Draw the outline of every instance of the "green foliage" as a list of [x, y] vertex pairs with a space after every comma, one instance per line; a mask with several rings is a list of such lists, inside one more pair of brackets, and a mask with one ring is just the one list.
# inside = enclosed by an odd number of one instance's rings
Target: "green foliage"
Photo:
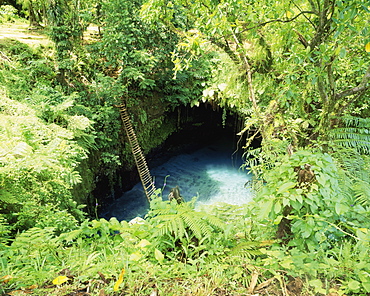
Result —
[[[287, 283], [292, 277], [303, 279], [306, 289], [314, 293], [369, 294], [369, 175], [368, 140], [367, 104], [368, 86], [367, 54], [363, 46], [368, 42], [367, 7], [358, 1], [330, 1], [331, 9], [323, 6], [324, 1], [280, 2], [264, 1], [257, 3], [234, 1], [174, 1], [150, 0], [141, 8], [146, 21], [139, 15], [141, 1], [112, 1], [103, 3], [99, 22], [104, 23], [99, 40], [83, 49], [81, 38], [87, 23], [81, 14], [95, 10], [81, 2], [57, 1], [52, 3], [51, 36], [56, 44], [58, 68], [56, 72], [52, 60], [41, 55], [45, 48], [34, 50], [15, 41], [1, 40], [0, 81], [13, 101], [2, 95], [0, 110], [0, 218], [0, 289], [3, 293], [37, 284], [34, 295], [53, 295], [73, 293], [87, 285], [91, 294], [114, 294], [113, 286], [122, 269], [126, 271], [120, 292], [130, 295], [149, 295], [154, 292], [163, 295], [238, 295], [264, 292], [254, 290], [253, 285], [267, 285], [288, 294]], [[148, 219], [129, 223], [103, 219], [76, 223], [83, 218], [80, 205], [75, 204], [76, 194], [84, 195], [90, 190], [76, 191], [86, 177], [93, 183], [94, 171], [114, 178], [116, 168], [130, 161], [130, 149], [122, 138], [118, 110], [112, 106], [125, 97], [145, 152], [162, 142], [174, 130], [175, 122], [166, 121], [163, 114], [178, 104], [197, 105], [204, 87], [203, 99], [222, 107], [235, 108], [247, 116], [244, 132], [251, 131], [252, 138], [263, 135], [262, 147], [248, 152], [258, 186], [255, 200], [251, 207], [220, 206], [194, 211], [192, 204], [178, 204], [154, 200]], [[64, 268], [70, 271], [66, 285], [51, 288], [49, 284]], [[288, 224], [287, 245], [273, 240], [283, 221]], [[309, 163], [315, 178], [310, 182], [300, 182], [298, 174]], [[20, 230], [12, 242], [8, 240], [9, 231]], [[331, 154], [309, 149], [299, 149], [312, 145]], [[93, 151], [93, 156], [87, 160], [87, 151]], [[293, 154], [286, 156], [287, 146]]]
[[154, 225], [160, 224], [160, 225], [154, 234], [155, 237], [168, 236], [173, 236], [176, 241], [178, 239], [183, 240], [185, 237], [190, 240], [194, 237], [198, 240], [209, 240], [212, 234], [212, 232], [223, 229], [224, 225], [222, 221], [211, 215], [207, 215], [206, 213], [194, 211], [195, 198], [192, 202], [179, 204], [174, 200], [171, 202], [167, 201], [163, 201], [160, 199], [153, 199], [151, 202], [151, 209], [147, 216], [151, 217], [150, 222]]
[[[76, 218], [80, 220], [83, 216], [71, 194], [71, 188], [81, 181], [81, 177], [75, 169], [80, 161], [86, 157], [86, 151], [76, 143], [80, 133], [87, 129], [90, 124], [86, 118], [71, 116], [60, 126], [54, 122], [46, 123], [35, 115], [39, 112], [24, 104], [18, 103], [3, 96], [1, 102], [0, 139], [1, 137], [0, 156], [1, 212], [13, 226], [14, 230], [25, 229], [37, 225], [56, 227], [60, 232], [76, 226]], [[47, 219], [50, 214], [53, 218]]]
[[5, 218], [1, 215], [0, 216], [0, 251], [2, 251], [2, 250], [8, 242], [10, 238], [10, 227]]
[[[266, 183], [258, 194], [254, 201], [257, 207], [258, 219], [267, 219], [276, 225], [281, 225], [283, 219], [289, 219], [289, 229], [292, 233], [288, 239], [292, 239], [289, 244], [302, 248], [313, 250], [317, 248], [330, 248], [333, 243], [346, 237], [356, 237], [356, 229], [364, 227], [368, 229], [370, 225], [361, 218], [368, 208], [355, 203], [355, 196], [350, 195], [351, 190], [346, 186], [341, 186], [339, 180], [346, 178], [344, 172], [339, 169], [330, 155], [306, 150], [300, 150], [289, 156], [282, 157], [271, 170], [265, 172], [262, 177]], [[310, 164], [315, 178], [306, 184], [299, 182], [299, 171], [304, 169], [305, 164]]]
[[5, 22], [11, 21], [17, 18], [17, 9], [10, 5], [0, 5], [0, 23]]
[[[144, 19], [152, 23], [160, 22], [180, 38], [173, 56], [176, 72], [187, 68], [199, 57], [206, 53], [213, 52], [212, 78], [203, 94], [203, 99], [222, 106], [237, 106], [239, 111], [252, 118], [253, 124], [247, 118], [246, 129], [255, 128], [270, 145], [270, 138], [286, 141], [296, 147], [305, 147], [311, 140], [326, 139], [327, 132], [333, 128], [332, 118], [356, 112], [364, 117], [367, 109], [369, 70], [367, 61], [368, 55], [363, 46], [368, 42], [367, 22], [369, 10], [358, 1], [345, 2], [341, 1], [304, 1], [299, 4], [285, 1], [273, 4], [268, 0], [252, 5], [248, 2], [232, 1], [198, 1], [190, 3], [180, 0], [167, 3], [161, 0], [148, 0], [143, 4], [141, 13]], [[353, 39], [347, 37], [353, 35]]]
[[[341, 148], [343, 149], [336, 149], [333, 154], [338, 161], [339, 164], [343, 169], [347, 177], [340, 180], [341, 185], [343, 188], [347, 188], [346, 193], [347, 195], [352, 196], [354, 200], [353, 204], [363, 207], [363, 215], [369, 205], [370, 197], [369, 185], [370, 179], [369, 170], [370, 160], [368, 155], [362, 155], [355, 149]], [[367, 219], [366, 213], [363, 219]]]
[[[119, 72], [117, 79], [118, 83], [129, 87], [129, 91], [134, 91], [127, 96], [135, 98], [140, 94], [139, 90], [144, 90], [156, 88], [155, 77], [158, 71], [163, 71], [169, 61], [165, 54], [170, 51], [172, 39], [170, 35], [159, 27], [155, 30], [153, 30], [142, 23], [138, 15], [138, 10], [140, 6], [140, 1], [132, 1], [128, 2], [116, 1], [111, 1], [103, 4], [105, 27], [101, 42], [96, 44], [100, 58], [105, 58], [105, 66], [113, 69]], [[113, 94], [118, 96], [121, 94]]]
[[171, 53], [177, 41], [177, 36], [158, 22], [154, 25], [144, 22], [139, 15], [141, 1], [124, 2], [120, 1], [110, 1], [103, 4], [101, 8], [102, 14], [101, 19], [104, 23], [104, 28], [101, 32], [101, 39], [90, 46], [91, 54], [100, 62], [99, 66], [104, 74], [94, 73], [94, 80], [103, 82], [110, 79], [108, 86], [101, 90], [103, 94], [109, 89], [109, 100], [124, 96], [129, 106], [136, 106], [148, 100], [159, 98], [160, 102], [166, 104], [162, 107], [167, 108], [168, 102], [173, 106], [188, 103], [200, 95], [203, 87], [201, 83], [205, 82], [207, 75], [208, 61], [204, 59], [182, 74], [180, 80], [173, 80], [173, 64], [171, 60]]
[[347, 116], [339, 119], [339, 127], [333, 129], [328, 133], [330, 142], [334, 142], [330, 144], [334, 144], [339, 145], [346, 148], [351, 148], [356, 149], [359, 153], [366, 154], [370, 154], [370, 120], [367, 118], [362, 118], [351, 116]]
[[[41, 91], [49, 89], [49, 91], [55, 77], [55, 70], [52, 61], [48, 55], [50, 52], [50, 48], [40, 47], [34, 49], [23, 43], [12, 39], [5, 38], [0, 40], [0, 51], [8, 58], [0, 72], [0, 82], [5, 88], [10, 98], [22, 101], [29, 101], [29, 97], [35, 92]], [[45, 56], [41, 56], [43, 52]], [[0, 64], [2, 61], [0, 58]]]
[[[121, 270], [125, 269], [124, 282], [119, 291], [129, 294], [139, 290], [146, 294], [151, 293], [153, 284], [160, 291], [168, 295], [183, 294], [185, 285], [187, 291], [209, 293], [216, 288], [235, 295], [239, 295], [251, 286], [251, 282], [257, 279], [254, 274], [258, 274], [258, 285], [268, 285], [269, 289], [281, 290], [292, 279], [302, 279], [306, 290], [318, 293], [324, 291], [355, 295], [369, 290], [369, 251], [368, 244], [360, 241], [355, 244], [347, 240], [334, 243], [330, 250], [319, 249], [312, 252], [306, 252], [296, 247], [288, 249], [279, 246], [271, 241], [259, 242], [250, 239], [257, 236], [261, 238], [266, 235], [266, 226], [254, 221], [244, 219], [254, 209], [225, 205], [217, 205], [207, 209], [207, 213], [202, 211], [204, 223], [214, 214], [222, 220], [223, 234], [212, 231], [206, 240], [200, 240], [198, 246], [182, 246], [182, 256], [175, 256], [170, 244], [167, 236], [158, 235], [158, 229], [168, 227], [167, 215], [176, 216], [182, 213], [176, 205], [154, 200], [153, 209], [158, 215], [147, 220], [139, 219], [129, 222], [119, 222], [114, 218], [109, 221], [102, 219], [83, 222], [77, 229], [56, 236], [55, 228], [32, 228], [18, 235], [11, 245], [0, 251], [2, 258], [2, 276], [7, 275], [11, 279], [0, 287], [4, 292], [34, 285], [39, 285], [31, 291], [36, 295], [57, 295], [59, 287], [42, 284], [51, 281], [59, 275], [67, 275], [69, 281], [63, 286], [71, 291], [80, 289], [88, 280], [91, 284], [90, 292], [97, 295], [102, 288], [107, 293], [113, 295], [113, 287]], [[188, 209], [186, 212], [197, 215], [196, 211]], [[170, 208], [174, 209], [172, 215], [167, 213]], [[159, 247], [167, 245], [167, 250]]]
[[[317, 251], [304, 253], [299, 249], [295, 248], [288, 250], [274, 248], [270, 250], [260, 250], [268, 256], [262, 260], [268, 266], [285, 269], [290, 276], [297, 277], [306, 277], [307, 285], [307, 290], [319, 293], [323, 293], [334, 292], [340, 295], [348, 294], [353, 295], [362, 295], [370, 290], [368, 274], [369, 272], [369, 251], [368, 246], [360, 243], [356, 244], [345, 240], [341, 243], [333, 244], [332, 249], [323, 251], [321, 248]], [[332, 285], [337, 281], [341, 283], [338, 285]]]

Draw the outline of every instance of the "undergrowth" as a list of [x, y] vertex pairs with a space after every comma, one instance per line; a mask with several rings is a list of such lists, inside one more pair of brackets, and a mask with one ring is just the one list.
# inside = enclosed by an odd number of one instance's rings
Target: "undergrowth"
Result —
[[261, 223], [250, 219], [250, 207], [244, 206], [217, 205], [211, 208], [194, 211], [192, 203], [179, 204], [154, 199], [151, 204], [151, 210], [147, 219], [138, 219], [120, 222], [115, 219], [86, 220], [77, 229], [57, 235], [55, 227], [39, 228], [32, 228], [20, 234], [13, 240], [9, 240], [7, 236], [8, 225], [2, 220], [1, 229], [1, 273], [0, 277], [2, 293], [32, 293], [32, 295], [73, 295], [78, 292], [85, 295], [249, 295], [253, 293], [260, 295], [329, 295], [365, 295], [370, 291], [369, 268], [370, 264], [368, 236], [354, 238], [347, 236], [332, 244], [330, 250], [320, 248], [304, 251], [298, 247], [288, 248], [280, 244], [279, 240], [271, 240], [271, 225]]

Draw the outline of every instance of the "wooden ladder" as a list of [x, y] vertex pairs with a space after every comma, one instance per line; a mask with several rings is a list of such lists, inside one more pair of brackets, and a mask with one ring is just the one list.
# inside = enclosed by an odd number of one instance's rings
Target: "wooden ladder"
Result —
[[132, 151], [137, 168], [146, 196], [150, 202], [151, 197], [156, 189], [146, 161], [138, 142], [136, 135], [126, 108], [124, 103], [116, 107], [119, 107], [121, 117], [126, 134], [127, 134]]

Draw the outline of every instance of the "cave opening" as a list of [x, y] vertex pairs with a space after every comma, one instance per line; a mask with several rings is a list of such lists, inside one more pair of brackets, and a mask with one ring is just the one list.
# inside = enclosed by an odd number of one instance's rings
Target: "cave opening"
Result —
[[[246, 141], [244, 137], [237, 135], [244, 127], [244, 119], [235, 112], [205, 103], [203, 103], [196, 107], [181, 106], [168, 113], [168, 117], [175, 120], [177, 127], [177, 131], [170, 135], [164, 143], [153, 149], [146, 157], [148, 165], [153, 177], [157, 188], [162, 188], [162, 198], [166, 199], [172, 187], [179, 186], [184, 199], [188, 201], [195, 196], [203, 203], [210, 203], [216, 201], [235, 203], [243, 202], [244, 195], [250, 195], [244, 185], [251, 177], [247, 172], [240, 169], [242, 163], [243, 147]], [[118, 220], [129, 220], [139, 216], [144, 216], [148, 209], [149, 205], [140, 182], [136, 167], [132, 171], [123, 173], [125, 187], [115, 191], [115, 196], [105, 205], [100, 208], [99, 216], [108, 219], [115, 216]], [[257, 139], [252, 145], [256, 147], [260, 144]]]

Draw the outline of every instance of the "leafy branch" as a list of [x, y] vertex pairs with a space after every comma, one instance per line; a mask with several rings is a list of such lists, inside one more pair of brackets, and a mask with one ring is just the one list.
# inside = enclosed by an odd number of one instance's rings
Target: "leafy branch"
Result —
[[361, 93], [369, 89], [370, 87], [369, 83], [370, 79], [370, 65], [363, 77], [361, 82], [356, 86], [352, 88], [346, 90], [336, 94], [335, 95], [336, 100], [340, 100], [342, 98], [359, 93], [360, 92]]

